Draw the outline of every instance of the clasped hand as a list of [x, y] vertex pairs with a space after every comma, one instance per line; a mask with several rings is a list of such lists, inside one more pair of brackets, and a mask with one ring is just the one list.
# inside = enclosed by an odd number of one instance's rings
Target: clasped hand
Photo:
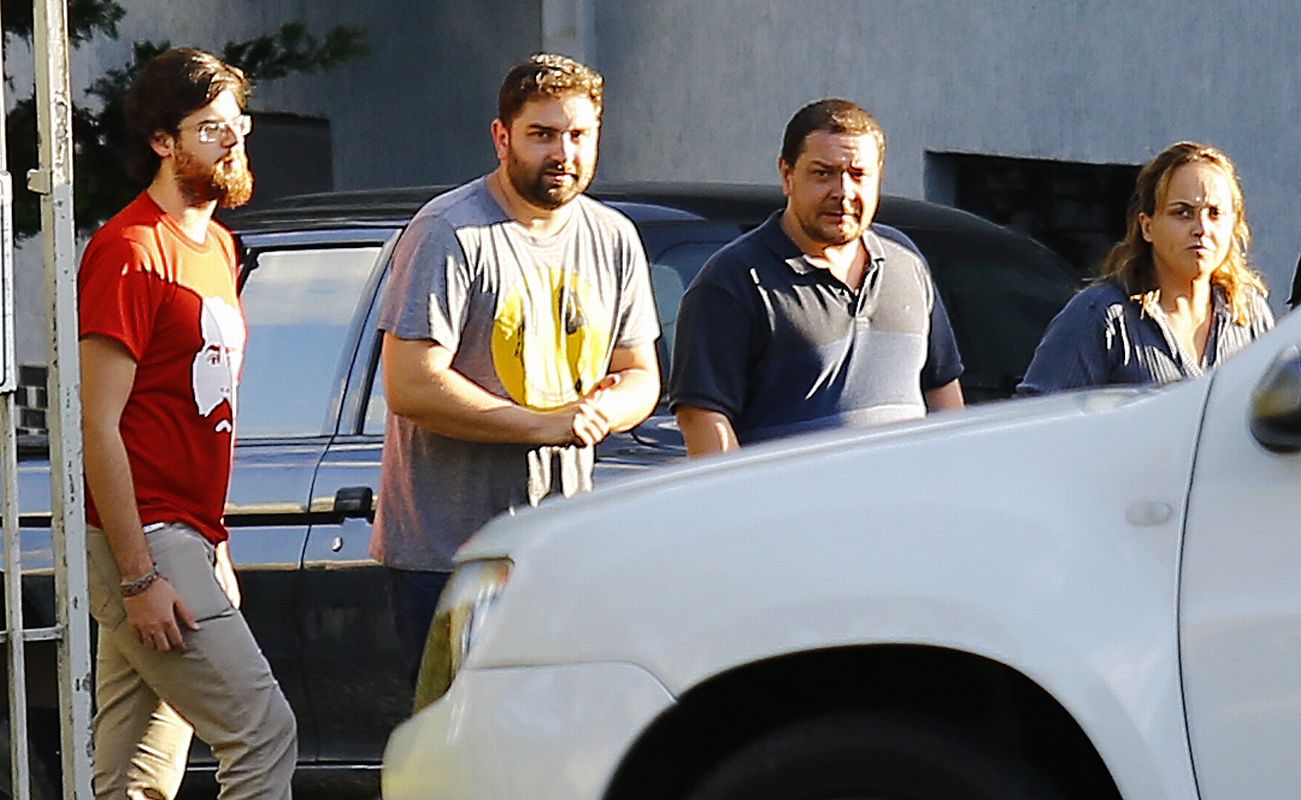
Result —
[[611, 428], [611, 422], [602, 406], [607, 392], [615, 387], [620, 381], [620, 376], [616, 373], [607, 375], [586, 395], [577, 402], [548, 413], [553, 418], [555, 429], [554, 443], [559, 444], [585, 446], [594, 446], [609, 435]]

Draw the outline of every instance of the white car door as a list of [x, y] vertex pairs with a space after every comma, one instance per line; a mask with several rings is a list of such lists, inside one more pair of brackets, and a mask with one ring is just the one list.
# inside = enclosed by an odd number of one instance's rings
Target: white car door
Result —
[[[1281, 319], [1279, 329], [1226, 363], [1213, 380], [1194, 468], [1182, 561], [1180, 601], [1180, 641], [1186, 710], [1195, 771], [1202, 800], [1295, 799], [1301, 786], [1301, 452], [1270, 452], [1251, 431], [1254, 393], [1282, 358], [1294, 376], [1300, 373], [1301, 313]], [[1281, 395], [1286, 403], [1301, 407], [1301, 394], [1295, 381]], [[1301, 408], [1290, 416], [1295, 431], [1301, 423]]]

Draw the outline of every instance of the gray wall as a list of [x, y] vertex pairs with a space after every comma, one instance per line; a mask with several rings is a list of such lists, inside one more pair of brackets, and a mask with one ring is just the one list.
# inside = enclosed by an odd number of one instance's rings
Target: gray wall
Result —
[[305, 97], [333, 122], [336, 188], [362, 188], [459, 181], [486, 171], [495, 163], [487, 131], [495, 112], [495, 93], [502, 74], [523, 56], [538, 49], [540, 38], [539, 0], [440, 0], [434, 3], [411, 0], [320, 0], [302, 15], [323, 29], [332, 24], [367, 26], [371, 55], [326, 77], [306, 76], [273, 82], [258, 93], [257, 104], [289, 111]]
[[209, 0], [203, 3], [178, 3], [173, 0], [130, 0], [118, 42], [98, 40], [74, 54], [74, 68], [79, 86], [128, 59], [131, 42], [146, 38], [216, 50], [228, 40], [240, 40], [272, 31], [286, 21], [303, 20], [318, 37], [335, 24], [366, 28], [371, 55], [324, 74], [294, 76], [258, 85], [252, 103], [254, 109], [320, 115], [329, 118], [335, 145], [333, 171], [336, 188], [363, 188], [458, 180], [486, 171], [494, 162], [486, 128], [494, 115], [496, 87], [507, 67], [541, 46], [540, 0]]
[[1254, 260], [1282, 301], [1301, 247], [1301, 218], [1295, 206], [1301, 183], [1301, 8], [1292, 2], [1153, 0], [1143, 3], [975, 0], [965, 2], [829, 0], [794, 3], [775, 0], [660, 0], [652, 4], [608, 1], [596, 4], [596, 61], [609, 80], [601, 176], [613, 178], [773, 181], [781, 130], [794, 109], [813, 99], [836, 94], [860, 101], [880, 118], [889, 138], [885, 190], [898, 194], [925, 196], [925, 152], [965, 152], [1098, 163], [1141, 163], [1173, 141], [1191, 137], [1226, 148], [1240, 166], [1255, 234]]

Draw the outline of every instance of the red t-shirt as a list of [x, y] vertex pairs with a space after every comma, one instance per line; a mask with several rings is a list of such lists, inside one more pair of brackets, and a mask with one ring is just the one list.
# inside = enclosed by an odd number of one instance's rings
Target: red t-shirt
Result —
[[[80, 336], [101, 335], [121, 343], [138, 363], [134, 384], [121, 418], [120, 428], [129, 460], [141, 523], [181, 522], [192, 526], [216, 543], [228, 538], [223, 518], [232, 462], [237, 385], [245, 347], [246, 325], [235, 289], [236, 250], [229, 231], [211, 221], [205, 243], [196, 243], [144, 192], [106, 223], [90, 240], [78, 271]], [[92, 525], [102, 525], [87, 491], [87, 518]]]

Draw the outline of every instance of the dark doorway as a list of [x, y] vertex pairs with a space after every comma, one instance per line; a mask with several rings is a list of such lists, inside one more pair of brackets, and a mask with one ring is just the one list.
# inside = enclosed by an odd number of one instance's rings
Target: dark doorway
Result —
[[1000, 224], [1027, 233], [1062, 255], [1083, 276], [1094, 276], [1111, 246], [1123, 236], [1126, 209], [1140, 167], [1132, 165], [1110, 165], [965, 154], [927, 153], [927, 198], [950, 204]]

